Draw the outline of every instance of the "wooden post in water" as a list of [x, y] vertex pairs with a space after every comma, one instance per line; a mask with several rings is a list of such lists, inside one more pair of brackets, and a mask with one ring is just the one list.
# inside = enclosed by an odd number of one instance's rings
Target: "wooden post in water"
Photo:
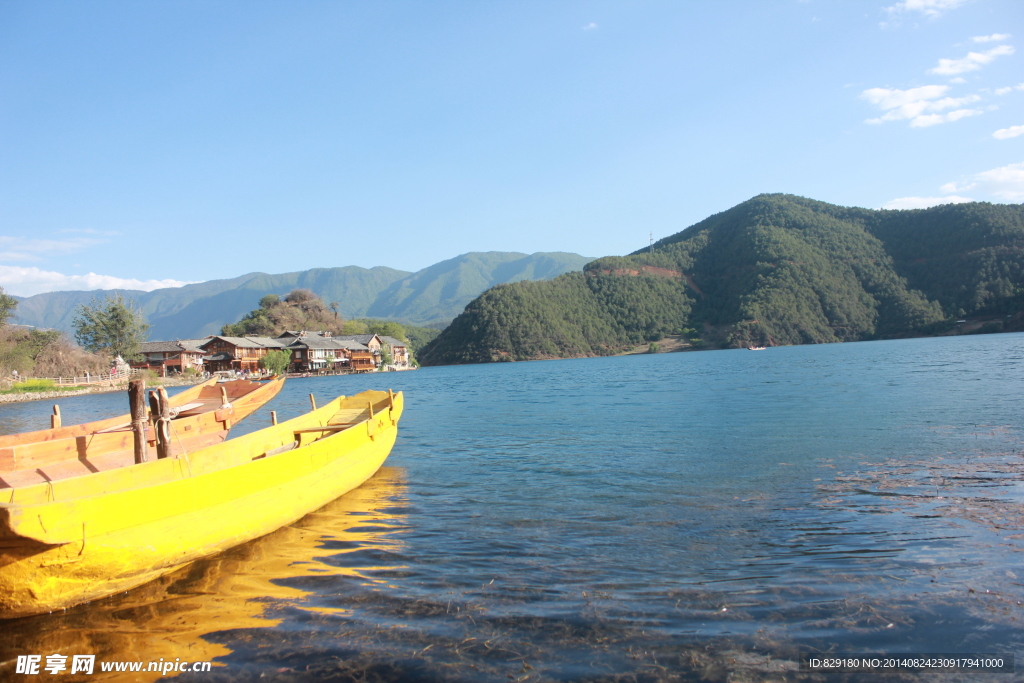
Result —
[[51, 429], [56, 429], [62, 426], [61, 414], [59, 406], [55, 404], [53, 407], [53, 413], [51, 416]]
[[147, 421], [145, 391], [145, 379], [132, 379], [129, 383], [128, 391], [131, 410], [132, 428], [134, 439], [134, 457], [135, 463], [146, 462], [148, 458], [146, 436], [145, 430]]
[[310, 402], [313, 410], [315, 411], [317, 408], [315, 398], [312, 392], [309, 395]]
[[169, 457], [171, 448], [170, 431], [170, 407], [165, 387], [160, 387], [150, 392], [150, 405], [156, 442], [157, 458], [161, 459]]
[[272, 425], [276, 425], [278, 424], [278, 420], [276, 411], [271, 411], [270, 413], [271, 417]]

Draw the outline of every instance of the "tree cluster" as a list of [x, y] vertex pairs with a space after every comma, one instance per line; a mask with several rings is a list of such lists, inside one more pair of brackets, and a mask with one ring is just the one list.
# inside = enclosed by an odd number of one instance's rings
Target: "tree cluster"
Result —
[[14, 326], [7, 324], [17, 308], [17, 299], [7, 294], [0, 287], [0, 376], [11, 377], [15, 372], [21, 377], [60, 377], [81, 376], [88, 372], [99, 375], [107, 369], [109, 362], [104, 356], [85, 352], [70, 342], [65, 335], [58, 331]]
[[81, 305], [72, 325], [75, 331], [75, 340], [89, 352], [105, 352], [129, 362], [138, 357], [140, 345], [146, 340], [149, 326], [131, 300], [125, 300], [119, 293], [100, 300], [93, 298], [91, 305]]
[[408, 342], [413, 353], [439, 334], [438, 330], [402, 324], [397, 322], [372, 319], [345, 320], [338, 313], [339, 303], [326, 304], [309, 289], [295, 289], [283, 297], [273, 294], [264, 295], [259, 301], [258, 307], [243, 316], [238, 322], [224, 325], [220, 333], [227, 336], [264, 336], [275, 337], [289, 330], [301, 330], [329, 332], [334, 335], [377, 334], [381, 336], [389, 336]]

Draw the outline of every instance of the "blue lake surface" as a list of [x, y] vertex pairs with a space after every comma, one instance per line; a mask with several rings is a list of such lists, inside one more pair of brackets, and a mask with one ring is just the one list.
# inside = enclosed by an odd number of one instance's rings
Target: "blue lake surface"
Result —
[[[402, 390], [407, 400], [399, 438], [386, 467], [362, 488], [290, 527], [128, 593], [53, 615], [4, 622], [0, 661], [25, 653], [98, 654], [100, 659], [213, 659], [212, 673], [178, 676], [198, 680], [826, 680], [796, 670], [800, 657], [809, 653], [1004, 653], [1024, 662], [1024, 334], [1004, 334], [826, 345], [432, 368], [411, 372], [289, 380], [281, 395], [235, 429], [234, 436], [268, 425], [270, 409], [284, 420], [332, 397], [372, 388]], [[126, 411], [127, 397], [113, 394], [61, 400], [65, 424]], [[44, 427], [50, 403], [0, 405], [0, 431]], [[1013, 674], [971, 674], [971, 680], [1012, 680]]]

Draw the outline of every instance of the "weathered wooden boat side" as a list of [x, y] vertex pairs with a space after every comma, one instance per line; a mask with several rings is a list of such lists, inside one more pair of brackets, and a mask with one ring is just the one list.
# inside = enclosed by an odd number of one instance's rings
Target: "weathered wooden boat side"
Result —
[[[117, 423], [104, 429], [62, 438], [31, 441], [0, 448], [0, 490], [86, 475], [134, 463], [134, 437], [130, 423], [119, 417]], [[176, 401], [172, 409], [178, 411], [169, 423], [171, 456], [191, 452], [223, 441], [234, 424], [258, 409], [279, 393], [284, 381], [282, 377], [266, 383], [239, 381], [218, 385], [214, 382], [195, 386], [185, 401]], [[156, 437], [151, 425], [146, 428], [147, 443], [155, 449]]]
[[[0, 449], [25, 444], [76, 437], [118, 427], [130, 423], [132, 417], [128, 414], [74, 425], [68, 425], [54, 428], [4, 435], [0, 435]], [[170, 398], [172, 408], [176, 408], [196, 400], [206, 390], [217, 385], [217, 379], [214, 378], [179, 392]]]
[[370, 391], [347, 398], [342, 397], [304, 416], [193, 453], [74, 478], [0, 491], [0, 570], [0, 618], [11, 618], [64, 608], [137, 586], [194, 560], [266, 534], [301, 517], [360, 485], [380, 468], [394, 444], [403, 407], [403, 394]]

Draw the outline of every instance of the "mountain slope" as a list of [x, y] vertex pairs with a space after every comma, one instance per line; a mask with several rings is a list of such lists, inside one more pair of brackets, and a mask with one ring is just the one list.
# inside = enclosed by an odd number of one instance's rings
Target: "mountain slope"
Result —
[[[683, 334], [722, 347], [834, 342], [935, 333], [951, 316], [1021, 313], [1024, 303], [1024, 209], [1019, 205], [959, 204], [912, 211], [880, 211], [841, 207], [789, 195], [761, 195], [626, 257], [606, 257], [587, 264], [584, 276], [564, 276], [529, 287], [513, 285], [487, 292], [419, 355], [424, 364], [605, 354], [668, 334]], [[532, 329], [536, 319], [543, 319], [557, 352], [541, 351], [538, 340], [526, 340], [508, 326]], [[587, 313], [586, 324], [600, 324], [601, 334], [586, 337], [590, 349], [557, 341], [576, 338], [584, 328], [570, 320], [574, 310]], [[542, 318], [535, 304], [536, 299], [545, 301]]]
[[[367, 269], [354, 266], [316, 269], [282, 274], [250, 273], [239, 277], [147, 292], [116, 290], [134, 301], [151, 325], [150, 339], [195, 338], [218, 333], [224, 324], [235, 322], [255, 307], [261, 297], [267, 294], [283, 295], [295, 288], [309, 289], [328, 302], [338, 302], [340, 316], [347, 318], [370, 317], [395, 319], [411, 323], [426, 323], [450, 320], [485, 289], [501, 282], [540, 277], [549, 277], [580, 268], [591, 259], [576, 254], [544, 253], [529, 255], [519, 253], [490, 252], [465, 254], [414, 273], [381, 267]], [[70, 332], [77, 307], [114, 290], [91, 292], [53, 292], [20, 299], [15, 322]]]
[[562, 253], [538, 253], [528, 255], [512, 252], [468, 253], [436, 264], [393, 283], [383, 292], [365, 312], [369, 317], [401, 319], [424, 322], [441, 319], [450, 320], [459, 314], [469, 302], [482, 292], [498, 284], [530, 280], [550, 279], [568, 271], [580, 270], [591, 259], [574, 254]]

